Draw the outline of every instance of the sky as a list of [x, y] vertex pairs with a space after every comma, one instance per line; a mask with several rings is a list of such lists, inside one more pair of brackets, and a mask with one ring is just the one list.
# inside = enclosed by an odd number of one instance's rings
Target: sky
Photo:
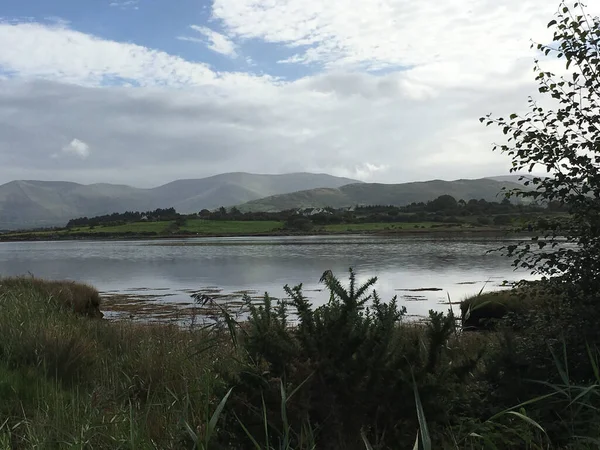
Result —
[[[148, 187], [183, 178], [199, 178], [225, 172], [282, 173], [304, 171], [326, 173], [373, 182], [396, 183], [419, 180], [473, 178], [506, 174], [511, 166], [509, 156], [492, 152], [492, 143], [503, 140], [499, 129], [488, 129], [477, 120], [484, 114], [506, 115], [526, 110], [527, 97], [537, 92], [532, 70], [535, 54], [530, 41], [548, 43], [552, 33], [546, 27], [560, 5], [553, 0], [139, 0], [1, 0], [0, 5], [0, 184], [16, 179], [64, 180], [85, 183], [106, 182]], [[589, 2], [588, 14], [600, 14], [600, 2]], [[554, 60], [543, 61], [550, 69], [558, 63]]]

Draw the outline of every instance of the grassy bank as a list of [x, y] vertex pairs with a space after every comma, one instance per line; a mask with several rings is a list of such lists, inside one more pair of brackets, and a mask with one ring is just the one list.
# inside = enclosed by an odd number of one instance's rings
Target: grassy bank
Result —
[[269, 236], [292, 235], [317, 235], [365, 233], [376, 234], [469, 233], [504, 233], [512, 230], [508, 227], [465, 225], [430, 222], [408, 223], [373, 223], [339, 224], [318, 226], [306, 231], [293, 230], [285, 229], [284, 222], [274, 221], [226, 221], [189, 219], [179, 225], [174, 221], [138, 222], [114, 226], [76, 227], [63, 229], [12, 232], [0, 234], [0, 241], [50, 240], [81, 239], [159, 238], [213, 236]]
[[[484, 333], [462, 333], [453, 317], [433, 312], [426, 324], [403, 323], [404, 311], [393, 303], [366, 296], [374, 283], [358, 286], [352, 277], [349, 288], [329, 273], [322, 279], [336, 300], [313, 311], [298, 287], [286, 290], [299, 318], [289, 323], [285, 305], [267, 296], [262, 304], [251, 308], [249, 321], [238, 326], [227, 317], [211, 326], [186, 329], [160, 324], [146, 325], [98, 320], [97, 292], [89, 286], [31, 279], [3, 279], [0, 288], [0, 449], [60, 449], [64, 448], [183, 449], [204, 448], [227, 449], [360, 449], [371, 448], [382, 449], [413, 448], [416, 435], [423, 445], [433, 441], [433, 448], [591, 448], [573, 436], [598, 437], [598, 393], [593, 369], [588, 384], [575, 384], [586, 377], [564, 371], [573, 361], [563, 361], [560, 342], [554, 347], [541, 346], [527, 331], [512, 331], [507, 327]], [[591, 344], [590, 353], [580, 358], [597, 362], [598, 353]], [[369, 310], [364, 309], [366, 301], [373, 302]], [[530, 381], [537, 378], [551, 385]]]
[[214, 335], [202, 330], [190, 332], [169, 326], [145, 326], [91, 319], [78, 313], [86, 303], [90, 292], [97, 294], [92, 288], [69, 283], [50, 283], [29, 279], [0, 281], [0, 449], [114, 448], [191, 448], [189, 428], [198, 431], [206, 422], [206, 414], [219, 403], [214, 393], [222, 391], [219, 371], [227, 372], [227, 364], [235, 365], [227, 342], [217, 341]]

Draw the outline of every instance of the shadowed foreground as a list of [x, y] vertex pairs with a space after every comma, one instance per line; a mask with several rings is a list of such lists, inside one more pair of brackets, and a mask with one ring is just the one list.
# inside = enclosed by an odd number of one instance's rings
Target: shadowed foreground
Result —
[[[144, 325], [100, 320], [100, 297], [93, 287], [70, 282], [51, 282], [30, 278], [2, 279], [0, 287], [0, 449], [60, 449], [64, 448], [125, 449], [310, 449], [390, 449], [413, 448], [415, 437], [424, 448], [587, 448], [575, 435], [598, 439], [598, 395], [594, 369], [599, 352], [590, 344], [588, 354], [566, 353], [578, 340], [571, 338], [549, 344], [538, 328], [543, 325], [526, 317], [527, 328], [514, 326], [519, 317], [497, 319], [495, 331], [464, 333], [457, 328], [457, 317], [432, 312], [426, 324], [403, 323], [404, 309], [371, 293], [375, 278], [359, 287], [352, 271], [347, 288], [330, 271], [321, 278], [333, 297], [328, 304], [313, 310], [299, 287], [287, 288], [289, 299], [285, 303], [266, 296], [261, 304], [249, 305], [250, 319], [240, 326], [224, 312], [221, 320], [210, 326], [187, 329], [161, 324]], [[292, 310], [298, 319], [291, 327], [287, 316]], [[546, 385], [529, 381], [537, 378], [554, 384]]]

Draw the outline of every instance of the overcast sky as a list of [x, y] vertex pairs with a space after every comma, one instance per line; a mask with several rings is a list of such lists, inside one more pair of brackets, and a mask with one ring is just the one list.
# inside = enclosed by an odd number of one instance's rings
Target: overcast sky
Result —
[[[534, 54], [529, 41], [548, 42], [552, 33], [545, 28], [559, 6], [555, 0], [186, 0], [3, 0], [0, 4], [0, 184], [15, 179], [67, 180], [86, 183], [111, 182], [147, 187], [182, 178], [197, 178], [224, 172], [282, 173], [300, 171], [322, 172], [380, 182], [468, 178], [505, 174], [510, 166], [508, 156], [491, 152], [492, 141], [501, 141], [502, 135], [479, 124], [478, 117], [489, 112], [504, 116], [524, 109], [528, 95], [536, 93], [532, 70]], [[593, 1], [587, 12], [599, 14], [600, 2]]]

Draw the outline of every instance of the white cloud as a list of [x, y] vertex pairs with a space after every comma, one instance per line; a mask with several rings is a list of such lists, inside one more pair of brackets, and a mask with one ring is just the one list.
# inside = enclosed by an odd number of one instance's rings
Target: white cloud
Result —
[[389, 165], [385, 164], [378, 165], [376, 164], [372, 164], [367, 162], [363, 164], [356, 167], [355, 169], [355, 173], [353, 177], [366, 181], [371, 181], [375, 177], [377, 173], [385, 172], [389, 169]]
[[120, 1], [112, 1], [108, 4], [112, 7], [116, 7], [123, 10], [131, 9], [135, 10], [139, 10], [139, 0], [124, 0]]
[[105, 40], [58, 25], [49, 26], [36, 23], [0, 23], [0, 69], [26, 78], [31, 77], [60, 80], [66, 82], [89, 85], [101, 85], [112, 79], [131, 82], [143, 86], [163, 85], [170, 86], [188, 86], [210, 84], [218, 77], [206, 64], [189, 62], [179, 57], [138, 45]]
[[[203, 87], [178, 90], [162, 88], [135, 89], [120, 87], [93, 88], [53, 83], [0, 81], [0, 183], [16, 177], [61, 179], [85, 182], [111, 182], [150, 186], [180, 178], [194, 178], [232, 171], [279, 173], [298, 171], [324, 172], [379, 182], [398, 182], [437, 178], [447, 179], [470, 178], [506, 173], [510, 165], [508, 157], [490, 151], [495, 132], [481, 126], [477, 119], [491, 108], [497, 111], [513, 110], [513, 101], [502, 92], [450, 91], [425, 101], [407, 96], [399, 86], [397, 73], [379, 77], [366, 74], [349, 77], [325, 75], [250, 91], [236, 90], [218, 96]], [[61, 158], [60, 164], [48, 166], [44, 157], [65, 145], [64, 136], [83, 136], [89, 148], [102, 148], [83, 170], [76, 158]], [[511, 94], [525, 101], [529, 88]]]
[[74, 156], [81, 159], [87, 159], [90, 154], [90, 148], [88, 144], [80, 140], [75, 138], [69, 144], [64, 146], [61, 150], [61, 154], [55, 153], [51, 156], [56, 159], [62, 155], [67, 156]]
[[230, 39], [228, 37], [205, 26], [191, 25], [190, 28], [199, 33], [204, 37], [202, 38], [183, 36], [178, 37], [179, 40], [187, 41], [205, 44], [210, 50], [233, 58], [237, 57], [236, 44]]
[[[487, 84], [489, 75], [507, 75], [521, 58], [530, 58], [529, 40], [549, 40], [552, 36], [545, 27], [557, 9], [558, 1], [538, 0], [433, 0], [384, 0], [372, 1], [350, 0], [214, 0], [213, 14], [232, 35], [285, 45], [295, 51], [294, 55], [281, 61], [289, 63], [318, 63], [330, 68], [407, 69], [407, 78], [414, 84], [447, 87]], [[592, 14], [600, 12], [600, 2], [594, 2], [587, 10]]]

